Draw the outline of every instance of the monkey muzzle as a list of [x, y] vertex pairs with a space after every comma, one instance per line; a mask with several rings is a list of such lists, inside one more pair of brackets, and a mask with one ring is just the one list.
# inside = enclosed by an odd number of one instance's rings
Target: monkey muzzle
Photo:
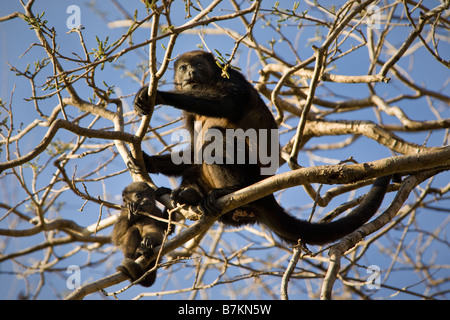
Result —
[[199, 83], [199, 80], [196, 78], [188, 78], [190, 79], [183, 80], [182, 83], [182, 88], [185, 89], [195, 89]]
[[128, 220], [129, 220], [138, 215], [145, 215], [152, 210], [154, 206], [150, 200], [148, 199], [142, 199], [141, 201], [135, 202], [128, 202], [126, 206], [127, 206], [128, 212]]

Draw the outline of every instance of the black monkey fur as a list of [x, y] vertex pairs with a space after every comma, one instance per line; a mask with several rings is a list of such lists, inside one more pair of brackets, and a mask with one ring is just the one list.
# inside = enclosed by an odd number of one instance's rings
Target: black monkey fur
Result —
[[[112, 237], [113, 243], [123, 251], [124, 259], [117, 270], [127, 275], [133, 281], [137, 280], [148, 270], [154, 267], [156, 261], [152, 261], [146, 269], [143, 268], [133, 260], [144, 254], [147, 259], [153, 256], [153, 248], [162, 244], [164, 233], [167, 229], [167, 223], [154, 219], [146, 215], [147, 213], [158, 217], [167, 219], [168, 215], [166, 211], [162, 212], [159, 208], [156, 207], [154, 191], [144, 182], [133, 182], [124, 189], [122, 195], [125, 208], [121, 212], [114, 226]], [[155, 281], [157, 272], [155, 270], [146, 275], [139, 284], [146, 287], [150, 287]]]
[[[167, 92], [157, 90], [156, 104], [169, 105], [184, 111], [186, 126], [191, 135], [191, 151], [196, 142], [194, 138], [194, 121], [201, 121], [205, 131], [211, 128], [222, 130], [229, 129], [278, 129], [273, 116], [257, 92], [241, 73], [233, 69], [228, 70], [229, 79], [221, 76], [221, 68], [217, 65], [213, 55], [203, 51], [192, 51], [181, 55], [176, 61], [174, 67], [175, 90]], [[312, 223], [292, 217], [278, 204], [273, 195], [267, 196], [222, 215], [219, 220], [224, 224], [236, 226], [254, 223], [260, 223], [267, 226], [284, 241], [295, 245], [300, 238], [304, 243], [315, 244], [324, 244], [335, 241], [352, 232], [364, 224], [375, 214], [382, 202], [390, 182], [391, 176], [384, 176], [377, 179], [361, 204], [345, 217], [329, 223]], [[202, 205], [213, 202], [217, 197], [257, 182], [267, 177], [260, 174], [261, 163], [253, 164], [248, 163], [242, 164], [186, 164], [176, 165], [172, 162], [170, 154], [151, 156], [143, 153], [146, 168], [149, 173], [160, 173], [171, 176], [182, 176], [181, 186], [172, 192], [171, 197], [175, 202], [193, 205]], [[134, 103], [135, 110], [142, 114], [147, 114], [150, 106], [146, 85], [137, 93]], [[198, 139], [203, 138], [199, 134]]]

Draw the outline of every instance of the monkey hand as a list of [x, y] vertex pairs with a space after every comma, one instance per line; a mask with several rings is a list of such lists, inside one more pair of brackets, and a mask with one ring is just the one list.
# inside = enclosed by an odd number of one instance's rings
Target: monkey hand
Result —
[[[151, 103], [150, 104], [150, 99], [148, 93], [148, 86], [143, 86], [138, 92], [135, 97], [134, 102], [134, 107], [135, 111], [142, 115], [147, 115], [153, 111], [153, 107]], [[157, 91], [155, 99], [155, 103], [154, 105], [166, 104], [166, 102], [162, 95], [159, 91]]]
[[151, 258], [154, 255], [153, 248], [158, 245], [152, 238], [153, 237], [145, 236], [141, 242], [140, 245], [137, 250], [138, 255], [142, 255], [147, 259]]
[[128, 152], [128, 156], [129, 160], [126, 164], [126, 165], [128, 169], [131, 173], [138, 174], [142, 171], [140, 167], [137, 163], [137, 160], [133, 157], [131, 152]]
[[[141, 167], [137, 164], [137, 161], [132, 155], [130, 151], [128, 154], [129, 160], [126, 165], [129, 171], [135, 174], [140, 174], [142, 171]], [[144, 163], [148, 173], [156, 173], [156, 169], [151, 156], [150, 156], [143, 151], [142, 150], [142, 155], [144, 159]]]
[[196, 206], [199, 204], [203, 197], [199, 192], [199, 191], [191, 187], [180, 187], [171, 192], [171, 199], [173, 200], [174, 204], [179, 204], [183, 205], [183, 204]]
[[135, 97], [134, 102], [134, 107], [135, 111], [142, 115], [146, 115], [150, 113], [152, 108], [151, 108], [149, 100], [148, 91], [148, 86], [143, 86], [138, 92]]
[[138, 203], [130, 202], [131, 203], [127, 203], [128, 219], [130, 222], [135, 219], [138, 213], [139, 209], [139, 205]]

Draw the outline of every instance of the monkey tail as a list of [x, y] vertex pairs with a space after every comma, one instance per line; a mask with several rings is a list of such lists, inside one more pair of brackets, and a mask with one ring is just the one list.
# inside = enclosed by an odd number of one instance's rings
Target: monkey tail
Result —
[[377, 178], [372, 187], [362, 202], [346, 216], [338, 220], [327, 223], [311, 223], [304, 220], [300, 220], [290, 215], [278, 204], [273, 196], [271, 196], [271, 201], [264, 200], [265, 208], [261, 208], [266, 214], [261, 215], [260, 222], [268, 227], [283, 240], [289, 243], [296, 244], [300, 238], [304, 243], [320, 245], [333, 242], [354, 231], [365, 223], [376, 213], [380, 206], [387, 191], [391, 179], [391, 175]]

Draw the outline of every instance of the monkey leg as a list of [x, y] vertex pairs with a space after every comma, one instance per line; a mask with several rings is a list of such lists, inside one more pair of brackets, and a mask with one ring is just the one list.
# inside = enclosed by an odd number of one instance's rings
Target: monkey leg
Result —
[[[203, 198], [199, 205], [202, 212], [206, 214], [216, 213], [221, 209], [217, 205], [217, 199], [230, 193], [257, 182], [259, 174], [259, 169], [256, 165], [242, 164], [230, 164], [232, 165], [223, 164], [219, 165], [215, 164], [203, 164], [203, 169], [202, 173], [204, 177], [203, 181], [211, 181], [209, 188], [210, 192]], [[252, 203], [251, 203], [235, 209], [222, 215], [219, 220], [227, 224], [237, 226], [254, 223], [256, 219], [255, 209]]]
[[[258, 210], [253, 203], [251, 203], [234, 209], [222, 215], [219, 219], [219, 221], [228, 225], [239, 226], [256, 223], [257, 215]], [[222, 209], [217, 205], [217, 199], [223, 196], [240, 189], [238, 186], [237, 188], [221, 189], [215, 189], [210, 192], [207, 197], [202, 200], [199, 206], [201, 211], [205, 214], [213, 214], [218, 212]]]
[[[151, 258], [154, 254], [153, 249], [156, 246], [161, 244], [162, 240], [162, 235], [160, 230], [156, 229], [153, 225], [150, 224], [143, 227], [143, 231], [144, 235], [135, 252], [134, 257], [142, 255], [147, 259]], [[126, 258], [122, 261], [122, 264], [116, 269], [129, 277], [133, 282], [137, 280], [142, 277], [147, 270], [149, 270], [155, 266], [155, 261], [152, 261], [146, 269], [145, 269], [139, 264], [134, 261], [134, 259]], [[141, 285], [145, 287], [149, 287], [155, 282], [156, 276], [156, 270], [147, 274], [139, 283]]]
[[202, 200], [213, 190], [218, 189], [228, 190], [228, 193], [238, 189], [242, 186], [246, 186], [255, 182], [253, 171], [257, 172], [253, 165], [225, 164], [214, 164], [202, 163], [204, 164], [193, 166], [184, 172], [182, 181], [179, 187], [172, 192], [171, 197], [176, 203], [191, 205], [199, 205]]
[[137, 258], [137, 250], [139, 247], [141, 243], [142, 239], [139, 229], [135, 227], [130, 227], [127, 231], [124, 237], [123, 242], [121, 246], [124, 254], [124, 257], [127, 258], [133, 259]]
[[172, 200], [176, 203], [181, 204], [194, 205], [194, 206], [198, 205], [205, 195], [205, 191], [202, 185], [203, 183], [201, 180], [201, 167], [197, 165], [198, 166], [193, 166], [184, 172], [180, 187], [172, 191], [171, 196]]
[[162, 244], [164, 236], [165, 230], [164, 228], [153, 223], [150, 223], [143, 226], [142, 229], [143, 238], [137, 251], [140, 255], [144, 255], [145, 258], [148, 259], [154, 256], [154, 248]]

